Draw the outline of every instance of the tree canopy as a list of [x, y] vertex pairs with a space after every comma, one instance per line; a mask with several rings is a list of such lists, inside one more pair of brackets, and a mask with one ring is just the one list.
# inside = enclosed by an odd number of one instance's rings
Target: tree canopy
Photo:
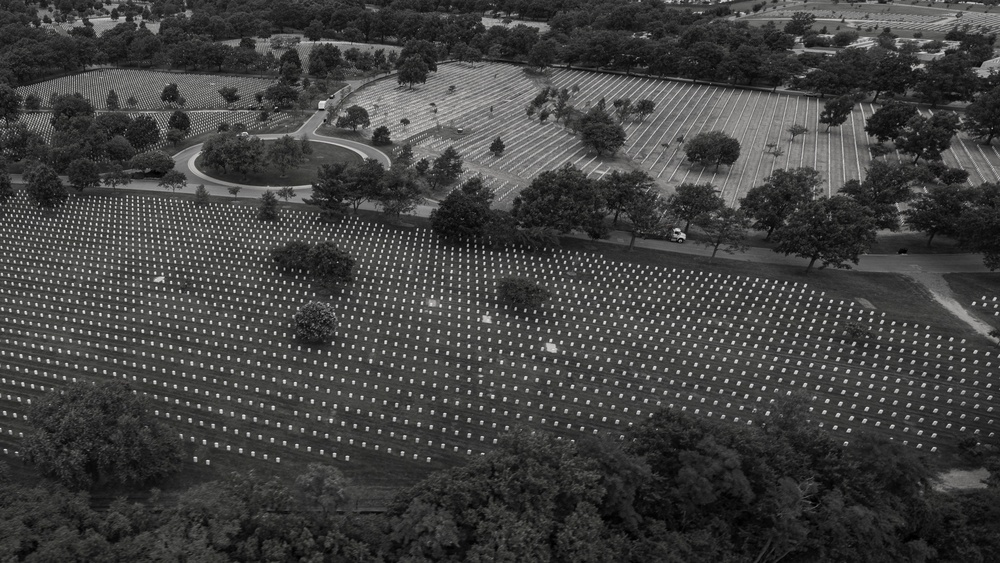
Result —
[[822, 181], [819, 172], [809, 167], [801, 167], [792, 169], [776, 169], [761, 185], [750, 189], [740, 201], [740, 207], [753, 221], [753, 228], [767, 231], [768, 240], [776, 229], [783, 226], [789, 217], [801, 204], [812, 199]]
[[786, 224], [776, 230], [774, 237], [776, 245], [773, 251], [787, 255], [793, 254], [810, 260], [807, 271], [819, 260], [821, 267], [849, 268], [847, 262], [858, 263], [859, 256], [868, 250], [875, 242], [876, 226], [872, 213], [850, 198], [843, 195], [810, 200], [803, 203], [789, 216]]
[[173, 432], [166, 429], [150, 414], [146, 398], [133, 393], [129, 385], [117, 382], [95, 383], [81, 381], [67, 385], [63, 393], [52, 393], [32, 407], [29, 420], [33, 430], [26, 438], [24, 452], [27, 461], [38, 466], [39, 470], [73, 488], [88, 488], [95, 484], [141, 485], [161, 479], [176, 470], [180, 456], [180, 444]]
[[721, 131], [701, 132], [686, 142], [684, 146], [687, 161], [698, 163], [704, 166], [714, 165], [717, 171], [720, 164], [731, 165], [737, 161], [740, 155], [740, 142], [734, 138]]
[[512, 215], [523, 228], [548, 227], [562, 233], [567, 233], [576, 229], [585, 230], [591, 237], [598, 238], [603, 236], [606, 230], [604, 223], [604, 201], [596, 182], [590, 179], [579, 169], [568, 164], [556, 170], [543, 171], [534, 178], [529, 186], [520, 192], [513, 202]]

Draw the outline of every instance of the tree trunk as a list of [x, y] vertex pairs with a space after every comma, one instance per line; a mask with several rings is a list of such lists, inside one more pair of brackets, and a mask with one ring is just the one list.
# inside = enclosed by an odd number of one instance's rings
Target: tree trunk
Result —
[[632, 231], [631, 236], [630, 245], [629, 243], [628, 251], [632, 251], [634, 247], [634, 243], [636, 239], [636, 235], [637, 236], [635, 231]]
[[768, 230], [764, 240], [766, 241], [769, 240], [772, 234], [775, 229], [775, 227], [771, 226]]
[[877, 103], [878, 97], [880, 96], [881, 92], [882, 91], [876, 91], [872, 101], [871, 103], [873, 104]]
[[927, 246], [929, 248], [930, 248], [934, 237], [935, 237], [936, 233], [936, 231], [931, 231], [931, 232], [928, 239]]
[[718, 249], [721, 243], [721, 239], [717, 239], [719, 240], [716, 240], [714, 245], [712, 254], [710, 258], [710, 262], [714, 261], [714, 259], [718, 251]]
[[807, 267], [806, 273], [810, 272], [818, 258], [819, 257], [814, 255], [811, 259], [809, 264]]

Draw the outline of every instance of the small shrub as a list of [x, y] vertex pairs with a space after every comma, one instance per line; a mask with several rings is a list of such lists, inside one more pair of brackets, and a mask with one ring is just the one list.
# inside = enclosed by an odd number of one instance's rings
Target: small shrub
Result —
[[535, 310], [551, 297], [551, 292], [534, 281], [517, 277], [507, 277], [499, 280], [497, 286], [498, 298], [500, 302], [516, 309], [527, 310]]

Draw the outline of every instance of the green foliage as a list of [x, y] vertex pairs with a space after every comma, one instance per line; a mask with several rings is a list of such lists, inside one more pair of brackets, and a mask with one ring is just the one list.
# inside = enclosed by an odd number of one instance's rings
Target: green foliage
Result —
[[228, 131], [211, 136], [202, 146], [201, 157], [204, 165], [222, 172], [229, 170], [245, 175], [252, 171], [260, 170], [266, 159], [265, 147], [259, 138], [252, 136], [243, 136], [233, 131]]
[[159, 186], [166, 189], [170, 189], [174, 194], [179, 189], [184, 189], [187, 184], [187, 178], [185, 174], [177, 170], [170, 170], [165, 173], [158, 183]]
[[714, 259], [719, 249], [729, 254], [737, 252], [745, 252], [750, 248], [745, 242], [750, 224], [750, 220], [742, 210], [726, 206], [701, 214], [695, 219], [696, 223], [707, 234], [708, 240], [704, 243], [714, 250], [710, 259]]
[[288, 169], [296, 167], [303, 162], [306, 158], [302, 151], [302, 144], [289, 135], [283, 135], [283, 136], [269, 143], [267, 147], [267, 160], [278, 169], [282, 177], [285, 175]]
[[608, 113], [597, 107], [593, 107], [579, 121], [579, 129], [581, 140], [584, 146], [594, 151], [598, 156], [613, 155], [625, 144], [626, 134], [620, 123], [616, 122]]
[[505, 145], [501, 138], [498, 135], [492, 142], [489, 148], [489, 152], [490, 152], [496, 157], [501, 157], [505, 149]]
[[310, 301], [304, 305], [293, 315], [292, 326], [295, 338], [300, 341], [312, 344], [328, 344], [336, 334], [337, 328], [337, 315], [333, 306], [324, 302]]
[[962, 124], [962, 129], [974, 137], [981, 139], [984, 144], [989, 145], [993, 138], [1000, 134], [1000, 85], [979, 95], [966, 109], [965, 118]]
[[104, 186], [112, 188], [113, 191], [117, 192], [118, 187], [127, 185], [131, 183], [132, 179], [130, 175], [124, 171], [123, 167], [119, 164], [114, 164], [111, 171], [103, 178], [102, 182]]
[[180, 457], [180, 444], [175, 435], [160, 424], [148, 411], [148, 403], [143, 396], [135, 394], [126, 383], [111, 382], [96, 384], [81, 381], [64, 386], [64, 392], [51, 394], [31, 408], [29, 419], [33, 431], [25, 439], [24, 452], [25, 460], [37, 466], [42, 473], [55, 478], [70, 487], [87, 488], [95, 484], [140, 485], [161, 479], [176, 470]]
[[381, 175], [380, 181], [375, 186], [375, 191], [371, 197], [381, 208], [387, 216], [394, 217], [413, 211], [423, 199], [418, 181], [417, 174], [414, 170], [396, 165]]
[[965, 205], [959, 218], [957, 236], [962, 247], [968, 251], [983, 254], [985, 266], [992, 271], [1000, 268], [1000, 184], [994, 183], [985, 183], [971, 191], [972, 198], [968, 205]]
[[131, 160], [129, 166], [132, 168], [144, 171], [157, 176], [162, 175], [174, 167], [175, 162], [171, 156], [162, 151], [148, 151], [135, 155]]
[[492, 218], [491, 206], [493, 199], [493, 192], [485, 187], [480, 176], [475, 176], [450, 193], [430, 215], [431, 228], [442, 239], [455, 244], [479, 243], [484, 241], [487, 235], [487, 228]]
[[937, 112], [928, 118], [918, 115], [909, 119], [895, 140], [896, 148], [901, 152], [914, 155], [913, 164], [921, 158], [928, 160], [939, 160], [942, 153], [950, 147], [951, 141], [959, 127], [959, 118], [954, 112]]
[[436, 190], [449, 185], [457, 181], [463, 171], [463, 162], [461, 156], [453, 146], [449, 145], [438, 157], [434, 159], [433, 164], [427, 173], [426, 178], [432, 190]]
[[196, 187], [194, 198], [194, 204], [201, 207], [208, 204], [210, 195], [207, 189], [204, 184], [201, 184]]
[[67, 174], [70, 186], [79, 192], [87, 188], [94, 188], [100, 186], [101, 180], [98, 165], [93, 161], [86, 158], [83, 158], [72, 161], [67, 169]]
[[877, 229], [899, 230], [901, 226], [899, 217], [898, 204], [908, 201], [912, 198], [911, 186], [914, 178], [912, 168], [903, 164], [890, 164], [880, 160], [873, 160], [868, 169], [864, 181], [850, 180], [839, 190], [872, 213]]
[[853, 110], [854, 104], [854, 98], [851, 96], [841, 96], [826, 102], [825, 106], [819, 117], [819, 123], [827, 125], [827, 131], [834, 126], [838, 126], [844, 123], [850, 115]]
[[218, 92], [226, 104], [232, 104], [240, 100], [242, 98], [238, 92], [238, 88], [230, 86], [219, 88]]
[[685, 143], [685, 153], [688, 161], [699, 163], [704, 166], [715, 165], [716, 171], [721, 164], [732, 165], [740, 157], [740, 142], [734, 138], [721, 131], [701, 132]]
[[875, 137], [881, 143], [897, 138], [901, 131], [912, 118], [918, 115], [916, 107], [911, 104], [893, 100], [885, 104], [877, 110], [866, 120], [865, 131], [871, 136]]
[[180, 130], [186, 134], [190, 132], [191, 122], [189, 116], [184, 112], [180, 110], [176, 110], [171, 115], [168, 121], [168, 128]]
[[14, 89], [6, 84], [0, 82], [0, 119], [3, 119], [6, 124], [9, 125], [17, 121], [20, 117], [23, 100], [22, 96]]
[[814, 199], [803, 203], [789, 216], [787, 223], [775, 232], [775, 251], [786, 255], [793, 254], [810, 260], [808, 272], [818, 260], [824, 267], [849, 268], [847, 262], [858, 263], [858, 257], [869, 249], [875, 241], [876, 225], [871, 212], [847, 196], [836, 196], [829, 198]]
[[274, 107], [281, 109], [285, 109], [292, 108], [299, 99], [299, 91], [292, 86], [283, 82], [268, 87], [263, 94], [263, 99], [270, 103]]
[[6, 204], [14, 197], [15, 193], [10, 175], [7, 170], [6, 165], [1, 159], [0, 162], [0, 205]]
[[127, 129], [124, 136], [136, 151], [143, 151], [160, 140], [160, 131], [159, 127], [154, 119], [147, 115], [141, 115], [132, 120]]
[[334, 241], [325, 241], [315, 244], [311, 244], [301, 241], [293, 241], [272, 250], [272, 258], [281, 270], [290, 273], [302, 273], [310, 275], [319, 283], [330, 286], [353, 282], [353, 270], [355, 261], [348, 252], [341, 250]]
[[51, 209], [65, 202], [69, 196], [65, 186], [59, 178], [55, 170], [45, 164], [37, 164], [27, 170], [24, 174], [28, 198], [37, 206], [44, 209]]
[[810, 167], [802, 167], [788, 170], [776, 169], [761, 185], [750, 189], [740, 201], [740, 209], [754, 221], [752, 227], [756, 229], [766, 230], [768, 239], [776, 229], [784, 225], [791, 214], [802, 204], [814, 197], [822, 180], [818, 172]]
[[593, 238], [599, 238], [606, 235], [604, 199], [597, 182], [590, 179], [579, 169], [567, 164], [556, 170], [543, 171], [534, 178], [529, 186], [520, 192], [513, 202], [512, 217], [524, 228], [540, 227], [553, 229], [561, 233], [567, 233], [576, 229], [584, 230]]
[[639, 170], [635, 170], [628, 172], [614, 170], [604, 175], [598, 182], [598, 186], [609, 212], [613, 214], [613, 225], [617, 226], [620, 214], [627, 205], [642, 194], [654, 190], [653, 180], [646, 172]]
[[52, 117], [50, 122], [56, 131], [72, 131], [81, 132], [87, 129], [92, 121], [95, 111], [91, 102], [80, 93], [71, 94], [56, 94], [51, 98]]
[[373, 146], [385, 146], [393, 144], [390, 137], [390, 131], [387, 126], [382, 125], [373, 130], [371, 142]]
[[359, 126], [365, 128], [371, 125], [368, 112], [363, 107], [356, 105], [352, 105], [346, 109], [345, 115], [338, 117], [336, 123], [336, 127], [343, 128], [349, 127], [356, 131]]
[[497, 296], [500, 303], [519, 310], [528, 311], [536, 310], [551, 297], [551, 292], [533, 280], [517, 277], [507, 277], [497, 280]]
[[411, 90], [414, 84], [421, 84], [426, 83], [427, 77], [429, 72], [429, 68], [425, 61], [418, 57], [411, 56], [404, 59], [401, 58], [398, 64], [397, 80], [400, 85], [407, 85]]
[[928, 247], [932, 244], [933, 238], [937, 235], [956, 237], [959, 233], [960, 217], [967, 204], [971, 204], [975, 196], [975, 189], [953, 186], [930, 186], [927, 191], [916, 198], [903, 213], [905, 218], [906, 225], [912, 230], [922, 232], [928, 235]]
[[279, 219], [278, 208], [278, 199], [274, 192], [270, 190], [265, 190], [260, 199], [257, 214], [258, 220], [264, 222], [274, 222]]
[[725, 204], [723, 199], [719, 195], [713, 185], [709, 183], [704, 184], [684, 183], [677, 187], [674, 195], [668, 199], [668, 210], [678, 218], [686, 221], [685, 234], [689, 230], [691, 223], [699, 216], [717, 211], [723, 208]]
[[165, 86], [161, 92], [160, 98], [163, 103], [168, 104], [177, 104], [181, 98], [178, 86], [176, 83], [172, 83]]

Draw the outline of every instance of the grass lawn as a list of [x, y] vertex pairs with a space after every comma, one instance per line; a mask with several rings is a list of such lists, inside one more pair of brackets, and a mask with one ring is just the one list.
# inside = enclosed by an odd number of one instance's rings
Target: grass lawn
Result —
[[[989, 366], [964, 363], [984, 348], [974, 339], [962, 344], [957, 324], [900, 277], [826, 271], [803, 275], [800, 268], [703, 259], [567, 239], [563, 249], [544, 253], [453, 248], [439, 243], [421, 225], [405, 227], [351, 217], [337, 225], [318, 222], [316, 214], [283, 205], [278, 224], [259, 224], [251, 206], [219, 204], [197, 209], [185, 198], [84, 196], [52, 212], [34, 209], [20, 193], [11, 206], [7, 249], [0, 262], [0, 365], [8, 375], [0, 385], [0, 411], [22, 413], [26, 402], [69, 377], [125, 380], [151, 400], [159, 418], [184, 437], [191, 466], [197, 456], [199, 471], [181, 475], [168, 488], [209, 479], [220, 472], [255, 467], [291, 476], [309, 462], [334, 463], [370, 495], [414, 482], [432, 470], [454, 465], [486, 450], [504, 429], [521, 425], [569, 437], [597, 433], [615, 438], [657, 408], [676, 408], [727, 420], [761, 417], [769, 401], [805, 386], [818, 397], [815, 419], [848, 441], [847, 429], [876, 431], [944, 452], [959, 430], [930, 425], [965, 414], [987, 416], [969, 404], [929, 416], [922, 408], [970, 391]], [[292, 239], [334, 240], [358, 259], [355, 282], [332, 295], [277, 271], [268, 258], [271, 248]], [[341, 321], [336, 341], [324, 347], [301, 346], [289, 339], [288, 320], [303, 302], [317, 298], [336, 303]], [[554, 291], [554, 298], [535, 314], [505, 310], [496, 302], [494, 279], [508, 275], [532, 276]], [[838, 323], [860, 317], [870, 318], [877, 337], [856, 344], [844, 340]], [[3, 415], [0, 445], [17, 450], [24, 419]], [[873, 302], [874, 314], [852, 303], [859, 296]], [[927, 379], [929, 397], [910, 386]], [[912, 400], [892, 403], [910, 391], [918, 391]]]
[[[993, 315], [1000, 309], [994, 308], [993, 298], [1000, 298], [1000, 272], [996, 273], [978, 273], [946, 274], [945, 278], [960, 303], [965, 306], [982, 320], [993, 327], [1000, 328], [1000, 317]], [[987, 298], [984, 306], [983, 296]], [[972, 307], [972, 303], [976, 303], [976, 307]]]
[[[362, 162], [362, 158], [356, 153], [344, 148], [320, 142], [311, 142], [312, 154], [307, 156], [303, 163], [298, 167], [288, 170], [283, 177], [277, 169], [269, 165], [261, 171], [244, 175], [234, 172], [221, 173], [210, 168], [202, 166], [201, 157], [196, 160], [196, 164], [202, 172], [217, 179], [229, 182], [248, 185], [265, 186], [284, 186], [307, 185], [316, 180], [318, 168], [323, 165], [338, 163], [357, 164]], [[270, 141], [264, 141], [265, 147], [269, 145]]]

